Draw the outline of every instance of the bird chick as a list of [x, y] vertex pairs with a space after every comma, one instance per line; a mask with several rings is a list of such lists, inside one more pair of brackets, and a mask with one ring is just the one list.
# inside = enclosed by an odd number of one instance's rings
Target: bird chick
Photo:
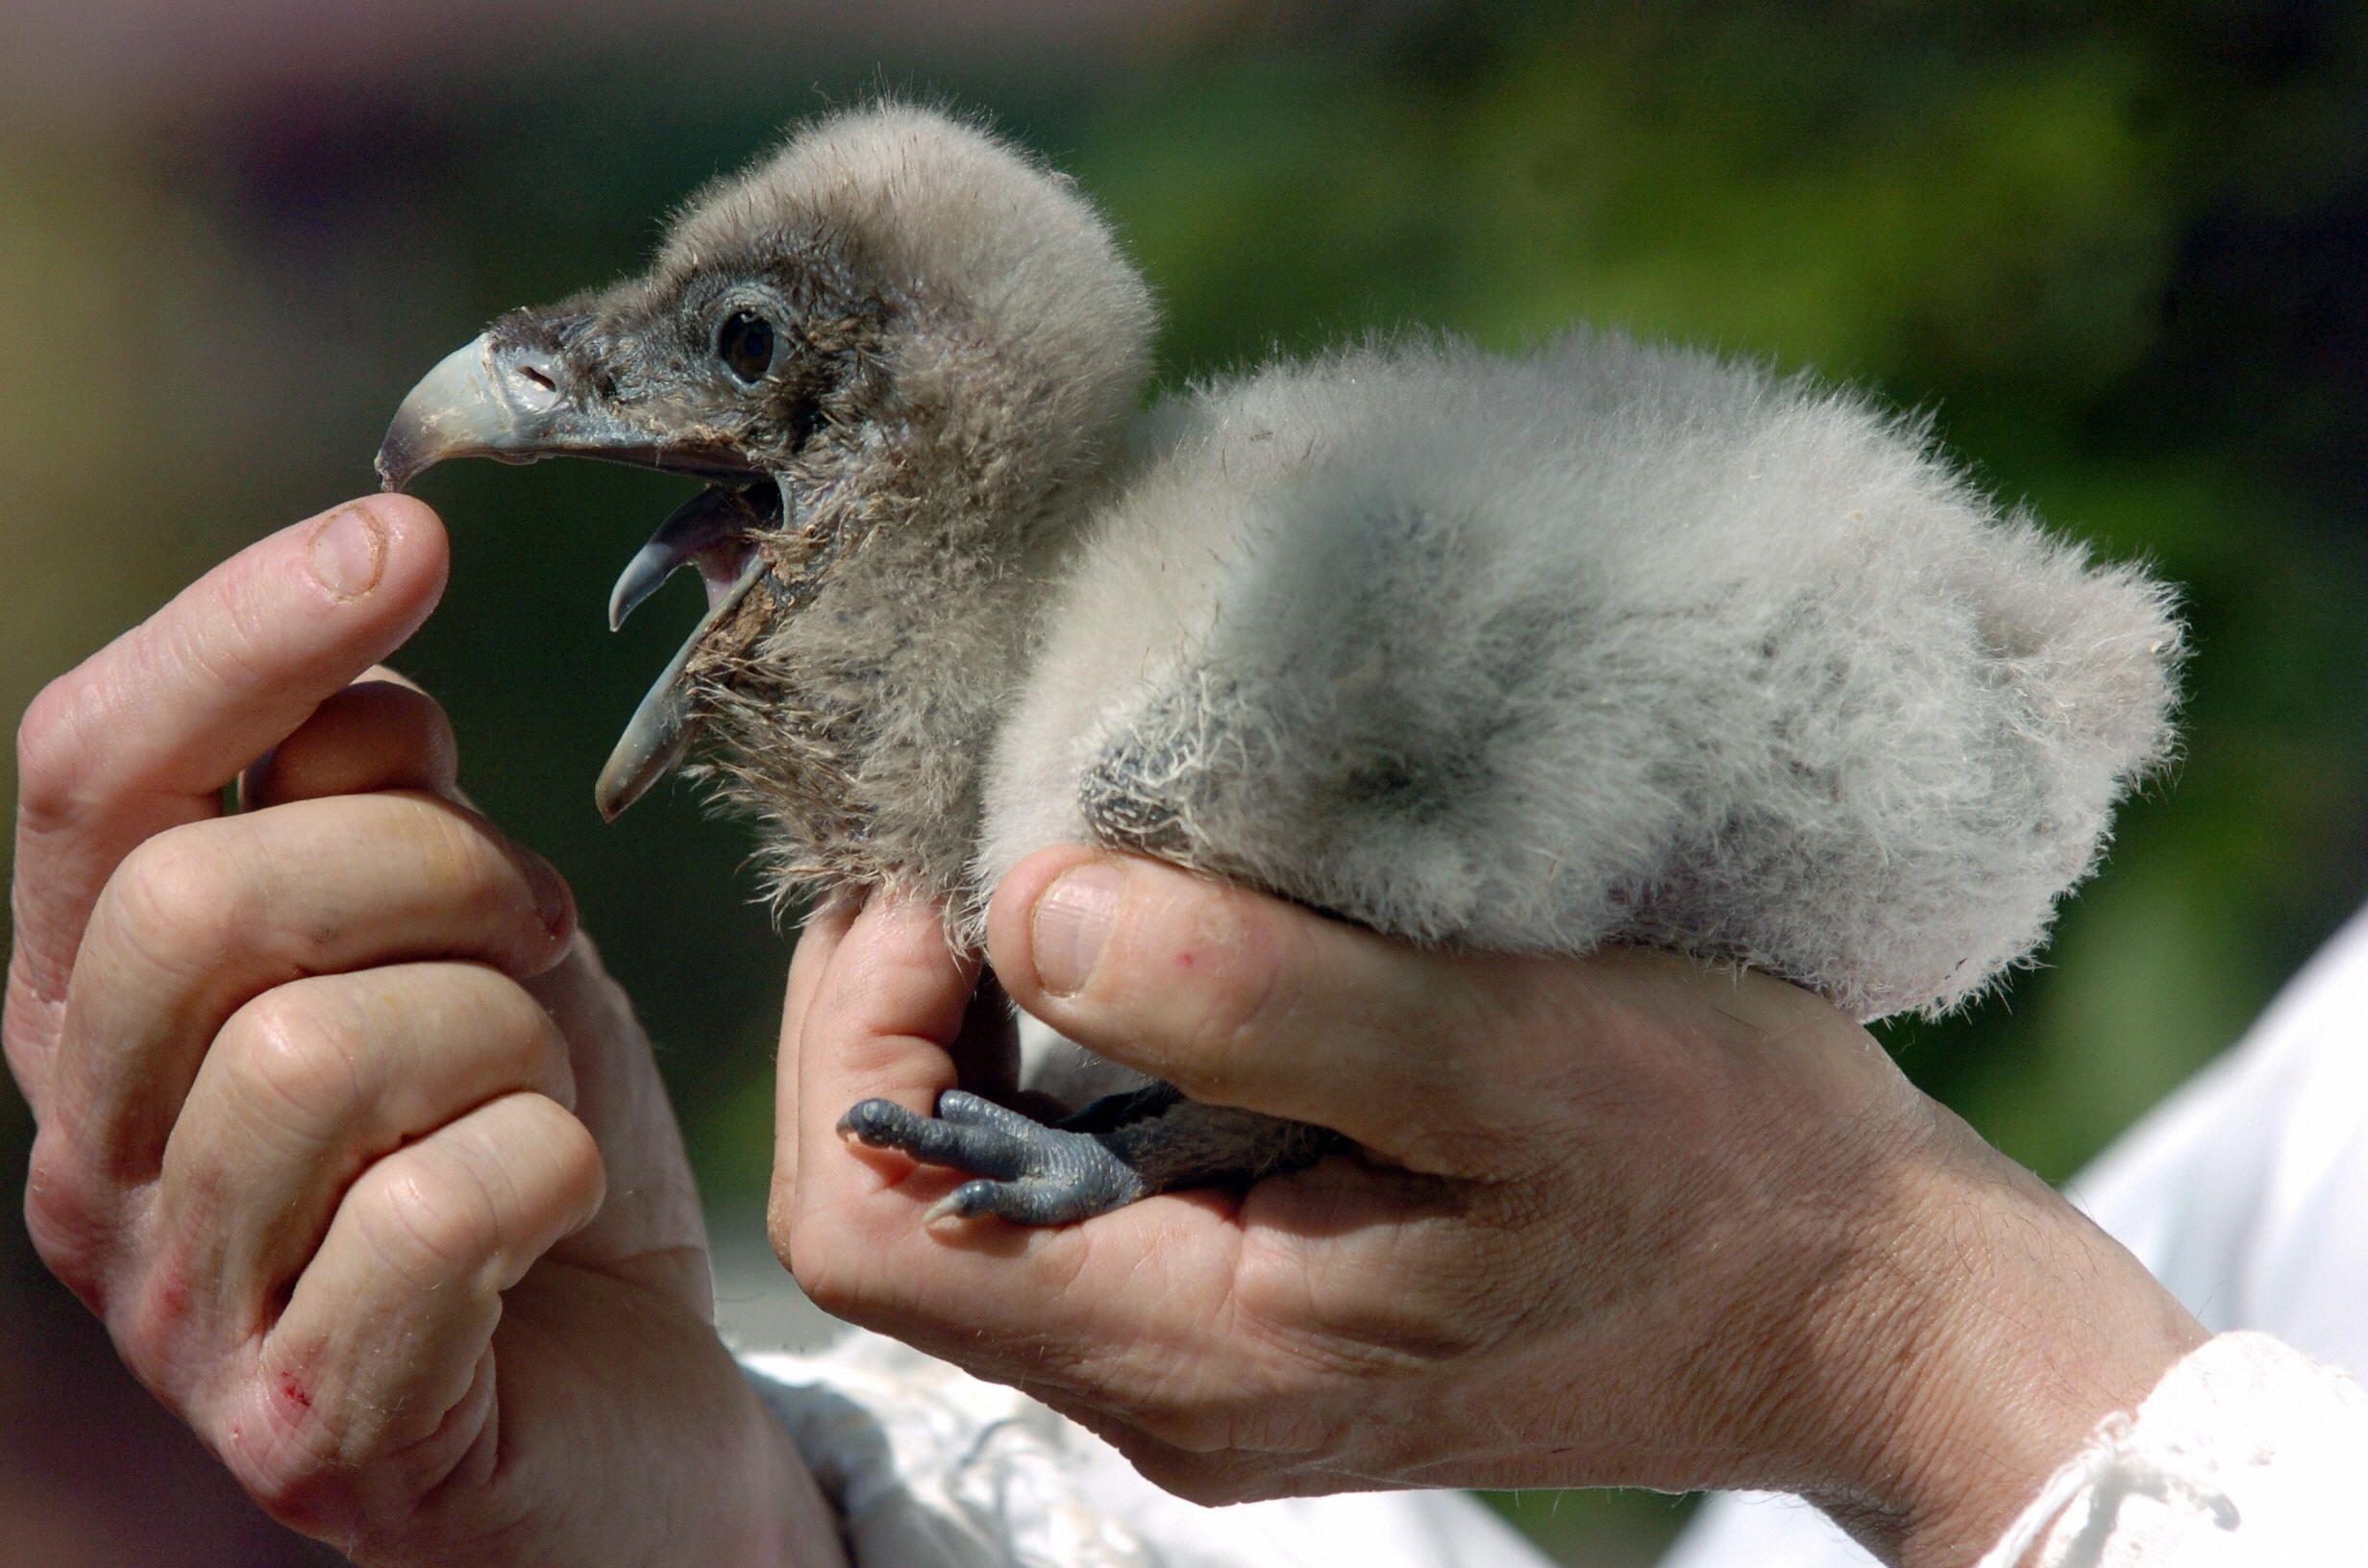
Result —
[[[2181, 636], [2165, 587], [2003, 512], [1933, 448], [1928, 432], [1848, 393], [1699, 353], [1580, 331], [1515, 358], [1442, 336], [1368, 345], [1201, 385], [1137, 416], [1154, 312], [1142, 281], [1072, 183], [971, 124], [893, 103], [828, 117], [690, 205], [647, 274], [548, 308], [512, 312], [434, 369], [402, 404], [379, 459], [390, 488], [445, 457], [580, 455], [652, 466], [707, 481], [629, 563], [610, 602], [613, 625], [686, 563], [705, 580], [710, 607], [631, 720], [596, 793], [611, 817], [682, 759], [696, 736], [725, 796], [756, 815], [776, 889], [912, 888], [946, 900], [956, 940], [975, 943], [991, 889], [1029, 850], [1078, 840], [1161, 856], [1415, 942], [1545, 954], [1638, 942], [1788, 977], [1862, 1017], [1957, 1007], [2035, 949], [2062, 894], [2094, 868], [2116, 799], [2166, 753]], [[931, 1118], [876, 1100], [850, 1111], [850, 1136], [974, 1173], [944, 1210], [1038, 1224], [1074, 1220], [1169, 1187], [1247, 1179], [1316, 1157], [1325, 1134], [1145, 1087], [1049, 1126], [958, 1091]]]

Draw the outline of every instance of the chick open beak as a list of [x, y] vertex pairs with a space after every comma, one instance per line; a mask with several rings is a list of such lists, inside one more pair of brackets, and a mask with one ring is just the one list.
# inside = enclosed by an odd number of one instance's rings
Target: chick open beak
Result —
[[625, 568], [609, 600], [612, 630], [679, 567], [695, 565], [707, 589], [708, 610], [639, 704], [597, 781], [594, 800], [604, 818], [612, 821], [679, 762], [701, 723], [691, 672], [694, 659], [728, 625], [740, 625], [743, 602], [765, 576], [768, 562], [751, 541], [754, 530], [779, 528], [790, 510], [788, 497], [685, 410], [645, 404], [627, 411], [575, 393], [556, 355], [487, 333], [445, 357], [403, 399], [376, 462], [384, 488], [399, 491], [438, 461], [470, 455], [521, 464], [555, 456], [579, 456], [625, 463], [704, 478], [711, 486], [669, 517]]

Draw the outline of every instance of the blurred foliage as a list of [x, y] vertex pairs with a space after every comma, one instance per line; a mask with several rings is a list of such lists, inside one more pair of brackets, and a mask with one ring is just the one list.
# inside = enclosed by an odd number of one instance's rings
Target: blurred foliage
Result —
[[[1368, 6], [1231, 16], [1125, 61], [1062, 57], [909, 61], [895, 75], [988, 110], [1105, 203], [1165, 301], [1164, 381], [1418, 322], [1513, 350], [1582, 319], [1819, 369], [1925, 409], [1992, 486], [2110, 553], [2146, 555], [2184, 587], [2195, 635], [2183, 763], [2126, 812], [2109, 868], [2067, 910], [2044, 967], [1963, 1019], [1888, 1031], [1910, 1070], [2012, 1155], [2060, 1179], [2237, 1034], [2368, 885], [2368, 27], [2356, 8], [2302, 4], [1946, 5]], [[356, 94], [269, 90], [84, 137], [0, 143], [0, 484], [12, 613], [0, 621], [0, 709], [240, 541], [363, 485], [382, 418], [414, 376], [501, 307], [553, 296], [631, 266], [669, 204], [766, 143], [783, 119], [880, 84], [876, 65], [576, 59], [560, 76], [506, 60]], [[531, 472], [440, 470], [425, 488], [455, 526], [458, 560], [448, 603], [404, 659], [453, 708], [479, 799], [572, 872], [591, 926], [654, 1028], [712, 1202], [757, 1203], [768, 1160], [773, 1020], [786, 943], [746, 900], [741, 833], [663, 794], [604, 831], [588, 802], [599, 759], [680, 629], [660, 607], [609, 643], [597, 629], [607, 578], [680, 487], [651, 477], [559, 464]], [[1575, 1560], [1633, 1560], [1669, 1530], [1669, 1505], [1528, 1498], [1513, 1516]]]

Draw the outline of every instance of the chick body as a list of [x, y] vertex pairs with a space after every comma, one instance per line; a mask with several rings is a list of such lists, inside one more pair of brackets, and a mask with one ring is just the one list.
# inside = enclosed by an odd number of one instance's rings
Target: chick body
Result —
[[1633, 941], [1751, 965], [1807, 985], [1861, 1017], [1952, 1008], [2034, 950], [2061, 894], [2094, 867], [2117, 797], [2166, 751], [2180, 632], [2163, 587], [1997, 511], [1912, 426], [1854, 396], [1684, 350], [1580, 331], [1515, 359], [1443, 338], [1365, 347], [1206, 386], [1154, 410], [1042, 614], [987, 774], [975, 893], [1044, 844], [1100, 839], [1246, 881], [1397, 936], [1492, 949], [1569, 953]]

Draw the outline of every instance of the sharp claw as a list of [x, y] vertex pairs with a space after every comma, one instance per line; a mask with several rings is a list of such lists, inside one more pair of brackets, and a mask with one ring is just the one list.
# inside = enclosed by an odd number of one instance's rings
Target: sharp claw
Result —
[[963, 1184], [931, 1206], [924, 1215], [924, 1224], [935, 1225], [948, 1221], [964, 1221], [992, 1210], [996, 1184], [985, 1181], [974, 1181]]

